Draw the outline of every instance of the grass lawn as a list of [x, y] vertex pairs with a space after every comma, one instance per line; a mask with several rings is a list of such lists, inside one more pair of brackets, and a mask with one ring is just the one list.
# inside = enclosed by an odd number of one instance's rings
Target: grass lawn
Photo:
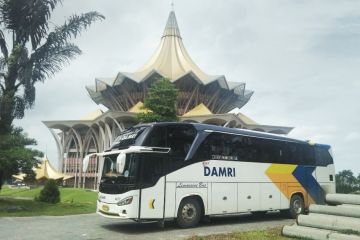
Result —
[[194, 236], [188, 239], [189, 240], [285, 240], [292, 239], [294, 240], [294, 238], [290, 238], [282, 236], [281, 233], [281, 229], [283, 228], [274, 228], [272, 229], [259, 231], [235, 232], [236, 233], [223, 234], [204, 236]]
[[[96, 205], [97, 193], [81, 189], [67, 188], [59, 188], [61, 198], [61, 202], [57, 204], [50, 204], [34, 201], [34, 198], [39, 195], [41, 188], [29, 189], [11, 189], [6, 186], [4, 186], [0, 193], [0, 217], [7, 216], [28, 216], [51, 215], [55, 216], [75, 214], [92, 213], [96, 211]], [[28, 199], [17, 199], [15, 198], [30, 198]]]

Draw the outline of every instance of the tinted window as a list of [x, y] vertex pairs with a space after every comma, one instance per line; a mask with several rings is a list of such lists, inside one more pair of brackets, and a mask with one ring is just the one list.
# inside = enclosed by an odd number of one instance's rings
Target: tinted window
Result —
[[236, 160], [243, 161], [256, 162], [260, 161], [261, 157], [261, 146], [259, 140], [259, 139], [247, 137], [248, 136], [238, 136], [234, 135], [233, 137], [232, 135], [233, 142], [232, 146], [234, 149], [238, 159]]
[[260, 151], [258, 162], [268, 163], [283, 163], [282, 155], [284, 142], [283, 142], [272, 140], [258, 138], [258, 139], [254, 138], [255, 144], [259, 145]]
[[195, 138], [196, 134], [196, 130], [192, 126], [180, 125], [173, 125], [168, 126], [155, 126], [145, 141], [143, 146], [162, 147], [167, 147], [171, 148], [170, 155], [178, 157], [184, 159], [186, 156]]
[[316, 165], [319, 166], [327, 166], [331, 164], [333, 164], [333, 160], [332, 156], [331, 156], [329, 151], [330, 147], [326, 146], [315, 146], [315, 153]]
[[165, 165], [166, 163], [164, 154], [149, 153], [147, 154], [142, 154], [141, 156], [142, 168], [142, 182], [141, 186], [145, 188], [148, 187], [154, 186], [159, 179], [159, 178], [165, 175]]
[[267, 139], [236, 135], [217, 133], [211, 133], [200, 146], [195, 157], [199, 161], [215, 159], [220, 160], [231, 160], [251, 162], [274, 163], [308, 165], [314, 165], [315, 163], [313, 149], [311, 145]]
[[[196, 154], [195, 157], [197, 160], [209, 160], [213, 159], [226, 160], [238, 160], [238, 155], [237, 157], [236, 149], [231, 145], [234, 145], [235, 139], [233, 139], [231, 135], [218, 133], [211, 133], [203, 142], [198, 149]], [[237, 139], [238, 141], [242, 139]]]
[[249, 138], [242, 136], [226, 134], [218, 133], [211, 133], [203, 142], [199, 147], [195, 156], [196, 159], [200, 161], [203, 160], [210, 160], [212, 159], [238, 161], [236, 160], [245, 161], [251, 161], [257, 159], [258, 155], [258, 149]]
[[308, 165], [315, 165], [314, 153], [313, 148], [311, 145], [299, 143], [289, 142], [284, 142], [282, 146], [282, 161], [280, 162], [287, 164]]
[[303, 144], [302, 147], [302, 161], [298, 164], [307, 165], [315, 165], [315, 158], [314, 147], [308, 144]]
[[150, 153], [142, 153], [141, 156], [142, 173], [140, 174], [142, 179], [141, 182], [141, 187], [144, 188], [154, 186], [161, 177], [166, 175], [184, 166], [187, 162], [182, 159], [177, 158], [166, 155], [168, 154]]
[[143, 146], [160, 147], [165, 147], [167, 146], [166, 141], [166, 127], [162, 126], [154, 126], [144, 142]]
[[171, 147], [171, 155], [182, 159], [186, 159], [185, 158], [194, 140], [196, 135], [196, 131], [193, 127], [189, 126], [168, 126], [167, 129], [167, 147]]

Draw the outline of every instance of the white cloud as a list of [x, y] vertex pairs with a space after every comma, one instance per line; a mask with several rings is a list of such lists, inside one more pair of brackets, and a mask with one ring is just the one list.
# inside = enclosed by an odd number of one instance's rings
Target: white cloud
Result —
[[347, 134], [344, 139], [345, 142], [349, 142], [351, 144], [353, 142], [360, 142], [360, 133], [358, 132], [351, 132]]
[[[258, 122], [268, 124], [294, 126], [296, 130], [290, 135], [304, 139], [313, 139], [333, 146], [337, 170], [350, 168], [355, 172], [360, 172], [360, 159], [359, 139], [348, 133], [359, 132], [360, 114], [359, 98], [360, 94], [360, 27], [360, 1], [287, 1], [283, 0], [261, 1], [211, 1], [201, 0], [195, 1], [184, 0], [174, 2], [180, 30], [186, 47], [196, 63], [206, 72], [213, 74], [224, 74], [229, 81], [246, 82], [249, 89], [255, 90], [255, 94], [242, 111]], [[56, 158], [56, 147], [51, 135], [41, 121], [45, 120], [76, 119], [98, 107], [88, 96], [84, 86], [94, 83], [94, 77], [115, 76], [118, 71], [133, 71], [142, 65], [156, 49], [170, 9], [170, 2], [166, 0], [141, 1], [117, 0], [100, 1], [90, 0], [86, 1], [66, 1], [56, 11], [53, 22], [61, 24], [68, 15], [94, 10], [102, 12], [107, 20], [94, 24], [75, 41], [84, 53], [53, 78], [38, 86], [36, 104], [34, 109], [26, 113], [25, 119], [15, 122], [39, 141], [39, 148], [44, 151], [46, 147], [49, 156], [53, 163]]]

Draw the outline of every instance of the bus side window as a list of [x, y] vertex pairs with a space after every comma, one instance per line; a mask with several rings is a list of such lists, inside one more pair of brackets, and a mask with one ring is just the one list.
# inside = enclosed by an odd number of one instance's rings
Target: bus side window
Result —
[[282, 143], [280, 141], [265, 139], [258, 139], [258, 143], [261, 149], [261, 153], [259, 157], [259, 161], [265, 163], [282, 163], [281, 159], [282, 151], [282, 146], [281, 148]]
[[155, 147], [166, 147], [166, 128], [161, 126], [157, 126], [152, 129], [144, 143], [144, 146]]
[[287, 164], [300, 164], [301, 157], [300, 156], [300, 149], [298, 148], [298, 144], [297, 144], [293, 142], [285, 142], [282, 151], [282, 163]]
[[221, 155], [222, 144], [221, 135], [223, 134], [215, 133], [210, 133], [201, 144], [198, 149], [194, 158], [198, 161], [210, 160], [214, 158], [216, 156]]
[[244, 161], [255, 162], [261, 162], [259, 161], [260, 155], [260, 148], [259, 144], [258, 139], [249, 137], [247, 137], [247, 147], [246, 145], [247, 152], [246, 157], [244, 160]]
[[167, 147], [171, 147], [171, 155], [177, 158], [185, 159], [186, 156], [194, 140], [196, 135], [196, 131], [193, 127], [189, 126], [168, 126], [167, 129]]
[[232, 140], [231, 145], [232, 152], [229, 154], [236, 156], [238, 161], [244, 161], [245, 158], [246, 160], [247, 155], [246, 144], [247, 146], [247, 141], [245, 138], [247, 137], [239, 136], [234, 135], [236, 136], [232, 136]]
[[316, 165], [319, 166], [327, 166], [331, 164], [333, 164], [333, 159], [329, 152], [329, 147], [325, 146], [315, 146], [315, 153]]
[[282, 151], [282, 155], [281, 160], [282, 158], [282, 163], [286, 164], [307, 165], [313, 166], [315, 163], [314, 154], [312, 146], [306, 144], [290, 142], [287, 142], [283, 144]]
[[303, 160], [303, 164], [305, 165], [309, 165], [313, 166], [316, 165], [314, 150], [313, 146], [305, 144], [303, 146], [303, 156], [302, 154]]
[[232, 139], [232, 143], [230, 147], [232, 149], [232, 153], [229, 155], [233, 155], [237, 156], [237, 160], [239, 161], [254, 162], [259, 162], [259, 158], [261, 150], [259, 145], [258, 143], [258, 139], [245, 136], [237, 136], [235, 135], [231, 137]]
[[282, 145], [281, 150], [281, 163], [286, 164], [294, 164], [294, 161], [292, 161], [292, 153], [291, 148], [288, 142], [284, 142]]

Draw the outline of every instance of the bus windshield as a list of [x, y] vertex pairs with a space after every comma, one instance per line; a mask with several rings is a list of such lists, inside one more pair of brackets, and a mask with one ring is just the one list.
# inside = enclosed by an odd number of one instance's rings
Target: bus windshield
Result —
[[116, 167], [116, 160], [117, 154], [115, 155], [110, 155], [105, 157], [102, 177], [106, 180], [116, 181], [113, 183], [122, 184], [135, 184], [138, 171], [139, 162], [137, 157], [133, 154], [127, 154], [123, 170], [119, 172]]

